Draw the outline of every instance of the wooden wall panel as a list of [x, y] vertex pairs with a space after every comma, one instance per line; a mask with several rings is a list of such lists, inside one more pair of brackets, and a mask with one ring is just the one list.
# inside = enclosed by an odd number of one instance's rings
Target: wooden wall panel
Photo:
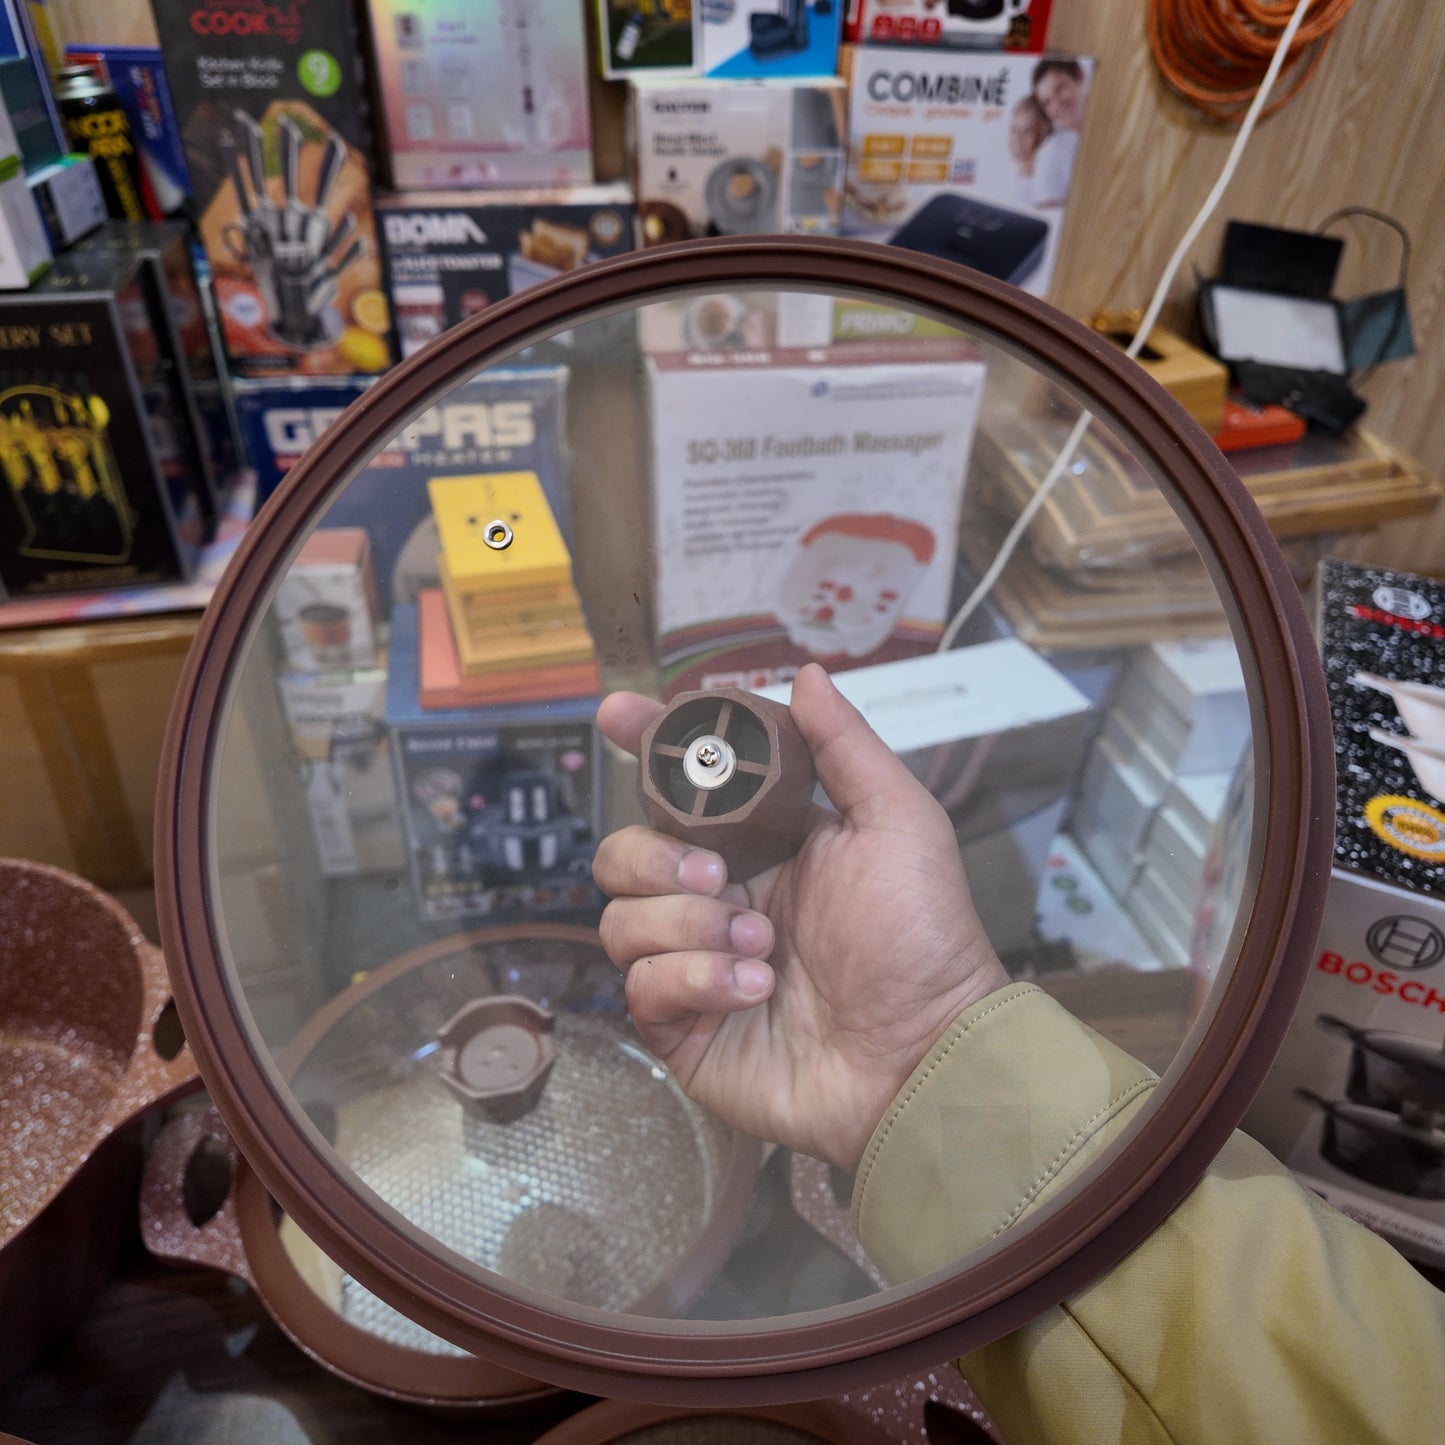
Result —
[[[1225, 223], [1231, 216], [1307, 230], [1344, 205], [1367, 205], [1393, 214], [1410, 230], [1414, 247], [1409, 298], [1419, 354], [1381, 368], [1363, 389], [1370, 406], [1365, 423], [1411, 454], [1436, 475], [1445, 474], [1445, 64], [1445, 4], [1408, 0], [1359, 0], [1336, 31], [1328, 56], [1302, 93], [1257, 129], [1229, 191], [1172, 288], [1166, 323], [1192, 325], [1193, 269], [1213, 274]], [[1236, 131], [1205, 122], [1165, 86], [1148, 51], [1143, 0], [1063, 0], [1055, 6], [1051, 45], [1098, 56], [1100, 66], [1089, 107], [1053, 294], [1055, 303], [1081, 317], [1103, 306], [1144, 306], [1176, 244], [1217, 177]], [[1444, 508], [1425, 524], [1405, 522], [1340, 549], [1356, 557], [1445, 574]], [[1338, 230], [1348, 243], [1338, 291], [1343, 296], [1392, 286], [1397, 256], [1393, 234], [1369, 223], [1348, 222]]]

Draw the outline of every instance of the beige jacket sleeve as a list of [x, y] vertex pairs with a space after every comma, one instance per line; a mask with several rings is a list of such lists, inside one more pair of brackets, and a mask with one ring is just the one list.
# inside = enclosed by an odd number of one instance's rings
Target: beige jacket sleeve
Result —
[[[1260, 1145], [1236, 1132], [1199, 1184], [1158, 1230], [1109, 1274], [1016, 1333], [961, 1360], [959, 1366], [1012, 1445], [1065, 1442], [1196, 1445], [1392, 1442], [1408, 1445], [1445, 1438], [1445, 1300], [1391, 1247], [1302, 1188]], [[1014, 984], [961, 1014], [901, 1092], [871, 1139], [853, 1191], [854, 1224], [871, 1257], [890, 1278], [904, 1280], [943, 1268], [1060, 1194], [1119, 1132], [1152, 1090], [1155, 1077], [1032, 986]]]

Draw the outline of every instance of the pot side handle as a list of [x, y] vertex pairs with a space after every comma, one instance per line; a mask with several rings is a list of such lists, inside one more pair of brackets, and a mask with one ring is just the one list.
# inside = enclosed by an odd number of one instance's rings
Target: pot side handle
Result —
[[[149, 1251], [160, 1259], [204, 1265], [223, 1271], [255, 1287], [254, 1277], [247, 1260], [235, 1206], [235, 1189], [240, 1156], [213, 1105], [204, 1110], [180, 1114], [163, 1128], [147, 1158], [140, 1189], [139, 1208], [142, 1237]], [[230, 1171], [230, 1184], [221, 1206], [199, 1224], [193, 1221], [186, 1202], [186, 1184], [207, 1141], [224, 1152]]]
[[201, 1088], [198, 1066], [180, 1031], [178, 1017], [172, 1020], [180, 1048], [169, 1057], [164, 1056], [156, 1034], [173, 1010], [172, 991], [162, 950], [142, 938], [137, 940], [136, 955], [142, 986], [141, 1026], [129, 1062], [116, 1087], [106, 1119], [107, 1134], [150, 1109]]

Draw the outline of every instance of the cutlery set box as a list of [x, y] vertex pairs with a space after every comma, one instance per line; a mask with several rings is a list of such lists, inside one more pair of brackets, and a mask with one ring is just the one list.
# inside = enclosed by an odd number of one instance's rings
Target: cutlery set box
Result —
[[186, 580], [215, 516], [215, 499], [197, 439], [201, 429], [187, 385], [184, 356], [166, 302], [160, 264], [154, 255], [90, 245], [62, 256], [32, 291], [0, 296], [0, 580], [11, 596]]
[[239, 0], [156, 0], [156, 26], [165, 37], [166, 74], [179, 123], [227, 353], [238, 375], [299, 374], [318, 376], [380, 373], [392, 363], [389, 308], [384, 294], [369, 171], [370, 141], [360, 51], [349, 7], [310, 3], [258, 9]]
[[1337, 784], [1335, 863], [1317, 952], [1292, 1029], [1243, 1126], [1328, 1201], [1387, 1236], [1405, 1253], [1438, 1266], [1445, 1264], [1445, 795], [1445, 584], [1435, 580], [1330, 560], [1323, 567], [1320, 585], [1320, 634], [1332, 713]]

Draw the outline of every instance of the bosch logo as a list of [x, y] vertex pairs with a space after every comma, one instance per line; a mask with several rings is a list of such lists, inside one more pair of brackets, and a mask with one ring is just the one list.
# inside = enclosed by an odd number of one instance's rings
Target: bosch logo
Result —
[[1407, 915], [1398, 915], [1379, 919], [1370, 927], [1366, 935], [1366, 946], [1373, 957], [1381, 964], [1398, 970], [1417, 971], [1436, 965], [1445, 955], [1445, 933], [1425, 919]]

